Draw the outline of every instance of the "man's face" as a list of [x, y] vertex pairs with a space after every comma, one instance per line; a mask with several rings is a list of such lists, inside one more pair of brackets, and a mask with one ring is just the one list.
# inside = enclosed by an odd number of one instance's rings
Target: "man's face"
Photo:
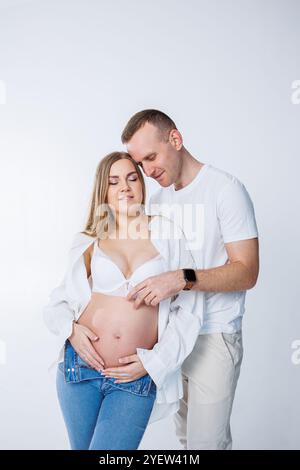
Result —
[[128, 152], [131, 156], [142, 168], [146, 176], [148, 176], [156, 180], [161, 186], [166, 187], [176, 182], [180, 171], [181, 160], [179, 156], [178, 148], [171, 137], [167, 141], [162, 139], [160, 132], [155, 126], [149, 123], [147, 123], [136, 132], [128, 143], [126, 144]]

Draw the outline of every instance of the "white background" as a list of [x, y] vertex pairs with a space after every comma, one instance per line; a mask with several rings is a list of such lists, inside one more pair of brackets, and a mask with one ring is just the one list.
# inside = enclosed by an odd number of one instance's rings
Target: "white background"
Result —
[[[300, 338], [299, 303], [299, 144], [300, 104], [292, 103], [292, 83], [300, 78], [300, 2], [291, 0], [109, 0], [57, 0], [25, 1], [1, 0], [0, 5], [0, 74], [2, 97], [0, 108], [1, 267], [0, 392], [0, 448], [5, 449], [68, 449], [67, 436], [55, 393], [55, 384], [46, 370], [54, 355], [53, 337], [44, 326], [41, 313], [49, 294], [64, 273], [67, 251], [74, 233], [82, 229], [97, 163], [109, 151], [121, 149], [120, 134], [129, 117], [135, 112], [149, 107], [163, 110], [173, 118], [182, 132], [186, 148], [197, 158], [234, 174], [245, 184], [254, 202], [260, 235], [261, 265], [260, 277], [255, 289], [248, 293], [244, 329], [245, 353], [232, 416], [234, 449], [299, 449], [300, 404], [299, 400], [300, 366], [292, 362], [292, 342]], [[141, 444], [142, 449], [179, 449], [171, 418], [149, 426]], [[156, 182], [147, 182], [149, 193], [158, 187]]]

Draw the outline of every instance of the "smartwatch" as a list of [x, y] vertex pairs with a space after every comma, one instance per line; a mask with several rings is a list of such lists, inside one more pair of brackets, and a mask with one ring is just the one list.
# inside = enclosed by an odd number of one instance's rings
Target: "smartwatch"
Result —
[[184, 269], [186, 268], [182, 269], [185, 281], [186, 281], [186, 284], [183, 290], [189, 290], [192, 288], [196, 281], [196, 274], [194, 269]]

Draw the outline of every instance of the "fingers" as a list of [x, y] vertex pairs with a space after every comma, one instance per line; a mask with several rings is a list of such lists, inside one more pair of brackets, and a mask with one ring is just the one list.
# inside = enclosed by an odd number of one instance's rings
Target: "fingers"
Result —
[[102, 366], [103, 369], [105, 366], [104, 360], [102, 358], [97, 352], [94, 348], [91, 348], [89, 351], [89, 352], [92, 356], [94, 360]]
[[109, 373], [111, 374], [105, 373], [102, 371], [106, 378], [107, 377], [112, 377], [118, 379], [128, 380], [130, 378], [132, 380], [133, 380], [130, 375], [131, 374], [113, 373]]
[[102, 370], [104, 366], [103, 360], [101, 358], [101, 362], [95, 359], [91, 353], [89, 351], [85, 350], [80, 354], [80, 355], [84, 361], [88, 363], [89, 365], [93, 367], [97, 370]]
[[139, 361], [139, 358], [137, 354], [133, 354], [135, 355], [128, 356], [120, 358], [119, 357], [119, 362], [123, 364], [126, 364], [131, 363], [137, 361]]
[[89, 353], [93, 356], [94, 360], [98, 361], [104, 368], [104, 364], [105, 365], [103, 360], [99, 354], [97, 352], [92, 346], [90, 346], [89, 351]]
[[128, 370], [127, 366], [122, 366], [114, 368], [109, 368], [103, 369], [103, 373], [112, 374], [119, 374], [124, 375], [129, 374], [129, 370]]
[[106, 376], [104, 377], [112, 377], [114, 378], [128, 380], [129, 378], [132, 380], [133, 371], [130, 371], [127, 366], [122, 366], [124, 367], [111, 368], [105, 369], [101, 372]]
[[132, 300], [134, 297], [136, 293], [136, 289], [134, 288], [127, 294], [126, 299], [128, 300]]
[[149, 288], [145, 288], [141, 290], [140, 290], [134, 302], [134, 307], [137, 308], [144, 302], [145, 296], [147, 296], [151, 291], [151, 289]]
[[117, 384], [122, 383], [126, 383], [136, 380], [135, 378], [132, 378], [128, 379], [119, 379], [115, 380], [114, 384], [115, 383]]
[[83, 353], [83, 354], [86, 358], [92, 365], [92, 366], [97, 368], [98, 369], [103, 369], [104, 365], [105, 365], [103, 360], [99, 354], [97, 352], [90, 342], [89, 339], [87, 339], [82, 349]]
[[145, 281], [144, 281], [140, 283], [134, 286], [134, 287], [127, 295], [127, 300], [133, 300], [135, 297], [139, 292], [141, 290], [146, 287]]
[[99, 339], [97, 335], [91, 331], [88, 327], [84, 327], [84, 330], [86, 334], [91, 341], [97, 341]]
[[76, 324], [77, 326], [74, 336], [74, 338], [70, 341], [75, 350], [83, 360], [87, 362], [90, 366], [95, 368], [97, 370], [102, 370], [105, 365], [103, 360], [92, 345], [92, 341], [94, 341], [99, 338], [88, 328], [80, 324]]
[[85, 337], [83, 341], [83, 346], [85, 353], [83, 354], [87, 354], [87, 358], [91, 356], [93, 360], [93, 364], [96, 364], [97, 368], [101, 368], [102, 369], [105, 365], [103, 360], [99, 354], [97, 352], [93, 346], [90, 341], [96, 341], [100, 339], [89, 329], [90, 328], [84, 327], [84, 331]]
[[[128, 294], [127, 296], [127, 300], [134, 300], [134, 308], [138, 308], [143, 302], [147, 305], [150, 305], [152, 300], [157, 296], [152, 292], [151, 287], [145, 285], [145, 282], [143, 282], [134, 287]], [[156, 302], [154, 305], [158, 304]]]
[[151, 302], [155, 299], [156, 295], [152, 292], [151, 293], [151, 290], [149, 294], [145, 296], [144, 301], [146, 305], [154, 305]]
[[151, 302], [150, 301], [150, 305], [155, 306], [159, 304], [160, 302], [157, 296], [154, 296]]

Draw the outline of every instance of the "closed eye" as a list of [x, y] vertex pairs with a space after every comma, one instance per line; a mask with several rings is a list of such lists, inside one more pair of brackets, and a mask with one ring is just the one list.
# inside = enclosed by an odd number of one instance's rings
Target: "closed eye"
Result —
[[[136, 176], [132, 176], [134, 177], [129, 178], [129, 181], [137, 181], [138, 178]], [[115, 185], [118, 184], [119, 181], [109, 181], [109, 184]]]
[[[151, 155], [150, 155], [144, 158], [144, 161], [151, 161], [155, 160], [155, 159], [157, 155], [158, 154], [153, 154]], [[138, 162], [138, 164], [143, 170], [143, 164], [142, 162]]]

